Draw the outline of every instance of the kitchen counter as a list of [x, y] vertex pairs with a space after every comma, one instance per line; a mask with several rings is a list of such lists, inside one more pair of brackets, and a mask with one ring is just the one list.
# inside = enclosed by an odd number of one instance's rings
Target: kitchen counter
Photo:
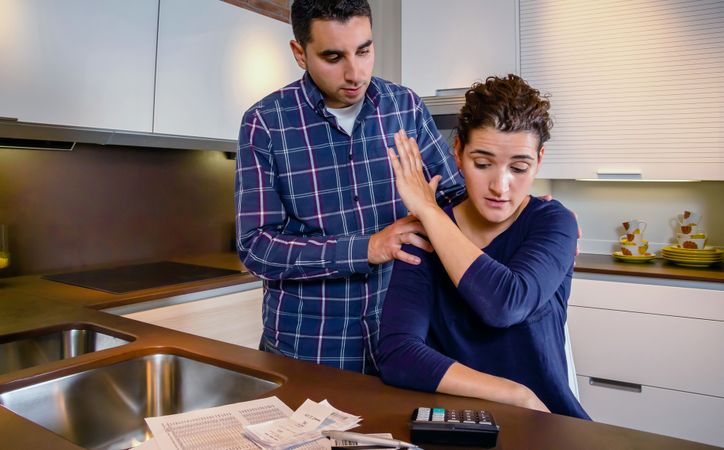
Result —
[[645, 277], [664, 279], [709, 282], [724, 283], [724, 264], [720, 264], [702, 268], [690, 268], [679, 266], [659, 258], [647, 263], [628, 263], [617, 261], [611, 255], [581, 254], [576, 259], [575, 272], [584, 273], [591, 273]]
[[[409, 440], [409, 415], [417, 406], [437, 406], [449, 408], [478, 408], [491, 410], [501, 428], [497, 449], [504, 449], [638, 449], [703, 449], [712, 447], [678, 439], [479, 400], [399, 389], [385, 385], [377, 378], [298, 361], [175, 331], [101, 312], [96, 309], [145, 301], [255, 281], [254, 277], [241, 274], [220, 279], [117, 295], [52, 282], [34, 276], [0, 279], [0, 336], [64, 324], [90, 324], [134, 336], [135, 342], [122, 346], [0, 375], [0, 392], [143, 355], [159, 352], [193, 357], [225, 367], [282, 382], [282, 386], [265, 395], [275, 395], [295, 410], [307, 397], [319, 401], [326, 398], [338, 408], [363, 417], [361, 432], [391, 432], [396, 438]], [[4, 408], [0, 408], [0, 436], [15, 449], [79, 449], [75, 445]], [[636, 265], [623, 265], [590, 254], [578, 258], [577, 271], [621, 271], [640, 275], [642, 268]], [[174, 261], [228, 268], [242, 268], [234, 253], [176, 259]], [[653, 265], [650, 270], [671, 276], [686, 269]]]
[[[311, 364], [166, 329], [78, 306], [27, 295], [14, 298], [3, 295], [0, 299], [0, 335], [66, 323], [89, 323], [135, 336], [136, 340], [127, 345], [62, 361], [58, 361], [0, 376], [0, 392], [89, 368], [115, 363], [136, 356], [159, 352], [196, 357], [219, 365], [282, 382], [282, 386], [267, 394], [277, 396], [292, 408], [297, 408], [307, 397], [319, 401], [327, 399], [338, 408], [364, 418], [360, 432], [391, 432], [396, 438], [409, 439], [409, 415], [414, 408], [422, 405], [452, 408], [479, 408], [491, 410], [501, 427], [498, 449], [554, 449], [558, 450], [601, 449], [703, 449], [712, 447], [672, 438], [479, 400], [404, 390], [384, 385], [378, 378]], [[62, 450], [77, 449], [76, 445], [0, 407], [0, 436], [16, 450], [46, 448]]]

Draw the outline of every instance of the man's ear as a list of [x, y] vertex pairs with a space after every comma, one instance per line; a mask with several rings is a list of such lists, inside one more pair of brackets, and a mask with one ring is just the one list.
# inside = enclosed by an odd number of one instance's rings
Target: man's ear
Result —
[[299, 67], [303, 70], [307, 70], [306, 57], [303, 46], [295, 40], [291, 40], [289, 43], [293, 56], [297, 63]]

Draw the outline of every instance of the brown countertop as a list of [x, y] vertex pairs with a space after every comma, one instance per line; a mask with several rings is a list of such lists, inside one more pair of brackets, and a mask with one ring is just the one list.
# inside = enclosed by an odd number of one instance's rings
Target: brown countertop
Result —
[[[0, 278], [0, 295], [31, 295], [95, 309], [102, 309], [143, 302], [242, 284], [257, 280], [253, 275], [248, 274], [234, 252], [173, 258], [167, 260], [178, 262], [230, 269], [240, 271], [239, 275], [235, 275], [196, 282], [165, 286], [161, 288], [139, 290], [124, 294], [114, 294], [70, 285], [44, 279], [39, 275], [33, 275], [8, 278]], [[579, 273], [591, 273], [712, 282], [724, 283], [724, 266], [721, 264], [707, 268], [689, 268], [677, 266], [660, 259], [644, 264], [634, 264], [619, 262], [609, 255], [581, 254], [576, 259], [575, 271]]]
[[[0, 336], [64, 324], [90, 324], [134, 336], [135, 341], [127, 345], [18, 371], [0, 376], [0, 393], [41, 381], [155, 352], [176, 354], [196, 358], [270, 379], [283, 381], [282, 386], [265, 395], [275, 395], [295, 410], [307, 397], [319, 401], [326, 398], [338, 408], [363, 417], [361, 432], [391, 432], [397, 438], [409, 440], [409, 414], [417, 406], [437, 406], [449, 408], [479, 408], [491, 410], [501, 427], [497, 449], [602, 449], [704, 449], [713, 447], [668, 437], [509, 406], [481, 400], [403, 390], [384, 385], [378, 378], [306, 363], [171, 330], [105, 313], [98, 309], [195, 292], [252, 281], [254, 277], [242, 274], [206, 282], [192, 283], [117, 295], [56, 283], [34, 276], [0, 279]], [[577, 261], [576, 271], [712, 281], [722, 281], [721, 270], [684, 269], [656, 263], [648, 267], [617, 263], [607, 256], [582, 254]], [[4, 408], [0, 408], [0, 436], [15, 449], [78, 449], [75, 445]], [[242, 268], [234, 253], [174, 259], [174, 261], [228, 268]]]
[[[384, 385], [378, 378], [316, 365], [182, 333], [90, 309], [29, 295], [14, 299], [4, 295], [0, 297], [0, 335], [68, 323], [87, 323], [135, 336], [136, 340], [127, 345], [18, 371], [0, 376], [0, 392], [87, 369], [115, 363], [132, 357], [159, 352], [190, 357], [282, 382], [282, 386], [265, 395], [275, 395], [295, 410], [307, 397], [319, 401], [327, 398], [334, 406], [364, 418], [359, 432], [390, 432], [397, 438], [409, 440], [409, 417], [414, 407], [427, 406], [453, 408], [478, 408], [491, 410], [501, 428], [497, 449], [611, 450], [616, 449], [704, 449], [713, 447], [668, 437], [509, 406], [481, 400], [403, 390]], [[0, 408], [0, 436], [16, 450], [47, 448], [62, 450], [79, 449], [75, 445], [4, 408]]]
[[[235, 253], [224, 253], [172, 258], [166, 260], [177, 262], [229, 269], [239, 270], [239, 274], [202, 281], [171, 285], [160, 288], [139, 290], [122, 294], [114, 294], [43, 279], [41, 275], [32, 275], [9, 278], [0, 278], [0, 295], [12, 293], [31, 295], [96, 309], [101, 309], [165, 298], [213, 289], [242, 284], [258, 279], [252, 275], [248, 274]], [[94, 266], [93, 269], [105, 267]]]
[[576, 259], [575, 272], [633, 276], [693, 281], [712, 282], [724, 283], [724, 264], [720, 264], [702, 268], [691, 268], [678, 266], [663, 259], [658, 258], [650, 262], [644, 263], [628, 263], [617, 261], [611, 255], [581, 254]]

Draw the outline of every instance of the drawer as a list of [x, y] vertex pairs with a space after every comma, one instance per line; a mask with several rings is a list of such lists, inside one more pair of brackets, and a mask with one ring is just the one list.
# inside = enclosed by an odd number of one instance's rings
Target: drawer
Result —
[[724, 446], [724, 428], [721, 424], [724, 413], [724, 399], [702, 395], [645, 386], [641, 387], [641, 392], [634, 392], [597, 385], [591, 385], [588, 377], [578, 376], [581, 403], [594, 421], [671, 436], [718, 446]]
[[657, 387], [724, 397], [724, 359], [722, 355], [722, 343], [724, 339], [724, 322], [571, 306], [568, 310], [568, 322], [577, 374]]
[[631, 283], [574, 278], [572, 284], [572, 290], [569, 302], [570, 306], [582, 306], [666, 315], [724, 321], [724, 290], [703, 289], [695, 288]]
[[262, 302], [263, 292], [261, 288], [179, 304], [151, 309], [124, 315], [124, 317], [192, 334], [251, 348], [257, 349], [262, 332]]

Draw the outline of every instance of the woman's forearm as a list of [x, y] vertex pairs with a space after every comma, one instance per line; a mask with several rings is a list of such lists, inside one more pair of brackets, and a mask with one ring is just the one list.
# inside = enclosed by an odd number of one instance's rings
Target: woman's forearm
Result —
[[507, 379], [480, 372], [456, 362], [452, 364], [443, 377], [438, 385], [437, 392], [455, 395], [484, 399], [546, 412], [550, 412], [548, 409], [532, 391], [523, 385]]

